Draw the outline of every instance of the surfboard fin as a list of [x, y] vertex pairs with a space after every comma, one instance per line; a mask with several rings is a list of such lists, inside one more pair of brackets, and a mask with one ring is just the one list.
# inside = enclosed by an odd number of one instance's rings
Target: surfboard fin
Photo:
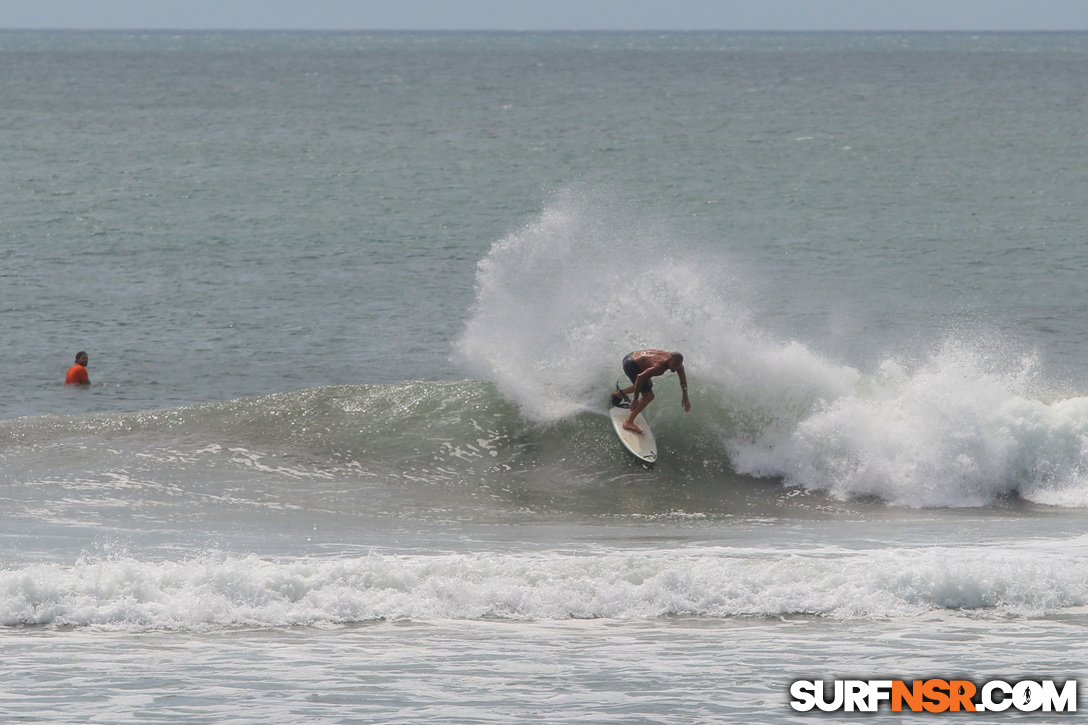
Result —
[[616, 391], [611, 394], [611, 404], [613, 407], [626, 408], [630, 408], [630, 401], [628, 397], [622, 393], [618, 385]]

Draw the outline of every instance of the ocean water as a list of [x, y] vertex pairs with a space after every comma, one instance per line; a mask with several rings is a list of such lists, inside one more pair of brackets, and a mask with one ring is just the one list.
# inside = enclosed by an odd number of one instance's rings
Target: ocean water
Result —
[[[794, 679], [1079, 679], [1088, 664], [1088, 285], [1085, 281], [1088, 180], [1088, 34], [95, 33], [0, 32], [0, 380], [0, 721], [57, 723], [373, 723], [398, 722], [789, 723], [813, 720], [788, 705]], [[683, 413], [674, 376], [663, 377], [648, 410], [662, 455], [651, 471], [621, 450], [604, 411], [624, 353], [646, 346], [684, 351], [693, 411]], [[89, 351], [90, 388], [60, 385], [76, 350]], [[884, 711], [875, 718], [928, 723], [934, 716]], [[1056, 715], [1008, 711], [1000, 719], [1047, 722]]]

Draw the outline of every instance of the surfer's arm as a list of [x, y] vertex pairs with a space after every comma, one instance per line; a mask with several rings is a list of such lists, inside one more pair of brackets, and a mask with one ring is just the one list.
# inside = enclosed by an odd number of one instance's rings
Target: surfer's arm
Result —
[[641, 390], [642, 390], [644, 382], [654, 375], [655, 368], [648, 368], [642, 371], [636, 378], [634, 384], [634, 388], [632, 392], [632, 402], [637, 401]]
[[686, 375], [684, 370], [681, 366], [677, 371], [678, 378], [681, 386], [682, 394], [682, 399], [681, 403], [686, 412], [690, 411], [690, 402], [688, 397], [688, 393]]

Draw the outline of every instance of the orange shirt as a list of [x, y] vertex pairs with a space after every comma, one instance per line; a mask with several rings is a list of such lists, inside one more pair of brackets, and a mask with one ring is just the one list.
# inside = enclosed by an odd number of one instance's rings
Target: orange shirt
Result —
[[90, 384], [89, 376], [86, 367], [80, 364], [76, 364], [68, 369], [66, 376], [65, 384], [78, 384], [83, 385]]

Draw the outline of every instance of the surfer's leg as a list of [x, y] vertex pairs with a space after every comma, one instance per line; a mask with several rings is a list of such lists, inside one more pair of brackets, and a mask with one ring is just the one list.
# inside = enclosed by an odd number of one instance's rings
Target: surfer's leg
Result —
[[628, 396], [634, 391], [636, 380], [641, 371], [638, 365], [633, 359], [631, 355], [627, 355], [622, 362], [622, 368], [624, 373], [631, 381], [631, 385], [621, 391], [623, 395]]
[[[630, 396], [634, 391], [638, 375], [642, 372], [637, 364], [629, 354], [624, 359], [622, 365], [623, 371], [631, 381], [631, 385], [619, 391], [625, 396]], [[652, 381], [646, 379], [643, 386], [643, 394], [649, 393], [652, 389]]]
[[647, 392], [642, 395], [638, 401], [634, 402], [631, 406], [629, 415], [622, 425], [623, 428], [641, 434], [644, 432], [634, 422], [636, 418], [640, 413], [654, 398], [653, 392]]

